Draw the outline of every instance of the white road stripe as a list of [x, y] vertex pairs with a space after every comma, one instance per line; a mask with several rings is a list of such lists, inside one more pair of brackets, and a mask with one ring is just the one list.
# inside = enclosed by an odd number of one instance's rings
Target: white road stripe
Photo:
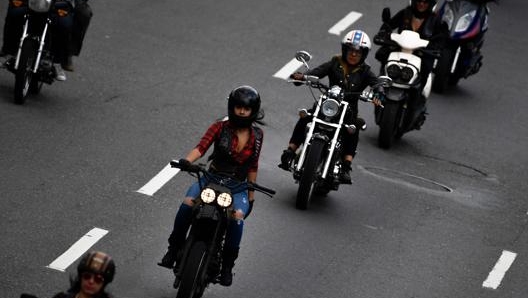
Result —
[[487, 278], [483, 283], [482, 286], [488, 288], [497, 289], [501, 282], [505, 274], [511, 266], [517, 255], [516, 253], [508, 251], [503, 251], [501, 256], [492, 270], [489, 274]]
[[304, 65], [299, 61], [294, 58], [272, 76], [285, 80], [288, 79], [289, 76], [301, 66]]
[[362, 15], [361, 13], [352, 11], [346, 16], [327, 31], [331, 34], [338, 35], [338, 36], [347, 28], [359, 19]]
[[165, 184], [177, 174], [181, 169], [173, 168], [169, 165], [171, 164], [167, 164], [161, 171], [146, 184], [136, 192], [151, 196], [161, 188]]
[[47, 266], [48, 268], [63, 271], [86, 252], [91, 247], [104, 236], [109, 232], [103, 229], [98, 228], [94, 228], [91, 230], [75, 243], [65, 252], [50, 264]]

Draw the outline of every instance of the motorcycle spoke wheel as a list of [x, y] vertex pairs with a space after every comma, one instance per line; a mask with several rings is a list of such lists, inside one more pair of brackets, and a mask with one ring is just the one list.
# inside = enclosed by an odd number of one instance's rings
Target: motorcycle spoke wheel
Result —
[[19, 104], [24, 104], [27, 96], [31, 87], [33, 78], [32, 68], [35, 60], [36, 50], [36, 42], [30, 39], [26, 39], [23, 44], [19, 61], [18, 68], [15, 73], [14, 103]]
[[318, 139], [314, 139], [308, 150], [307, 156], [304, 162], [304, 167], [299, 183], [299, 188], [297, 193], [296, 204], [296, 208], [303, 210], [307, 209], [312, 196], [314, 191], [314, 186], [317, 173], [321, 160], [322, 153], [325, 146], [325, 141]]

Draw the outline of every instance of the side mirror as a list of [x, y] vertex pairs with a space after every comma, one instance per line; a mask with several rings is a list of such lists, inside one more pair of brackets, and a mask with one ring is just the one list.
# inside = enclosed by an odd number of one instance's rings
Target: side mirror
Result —
[[309, 69], [307, 62], [311, 60], [312, 56], [306, 51], [297, 51], [295, 55], [296, 60], [300, 61], [301, 62]]
[[385, 7], [382, 12], [382, 19], [383, 23], [387, 23], [389, 22], [391, 18], [391, 14], [390, 9], [389, 7]]

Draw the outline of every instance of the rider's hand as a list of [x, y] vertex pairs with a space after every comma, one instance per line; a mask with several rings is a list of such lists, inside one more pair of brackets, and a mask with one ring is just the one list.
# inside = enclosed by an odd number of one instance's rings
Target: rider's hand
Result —
[[183, 171], [189, 170], [190, 169], [192, 165], [191, 162], [184, 158], [182, 158], [178, 160], [179, 168]]
[[382, 106], [382, 103], [380, 99], [376, 97], [372, 100], [372, 103], [376, 106]]
[[295, 72], [290, 75], [290, 78], [296, 80], [300, 80], [300, 81], [304, 80], [304, 74], [300, 72]]

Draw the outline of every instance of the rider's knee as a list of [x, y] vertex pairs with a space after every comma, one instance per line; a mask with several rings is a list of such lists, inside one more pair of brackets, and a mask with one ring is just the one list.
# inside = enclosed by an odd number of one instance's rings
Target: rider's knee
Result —
[[236, 209], [238, 210], [234, 210], [233, 214], [233, 218], [236, 220], [243, 220], [245, 215], [245, 213], [240, 209]]
[[193, 198], [187, 197], [186, 197], [183, 202], [183, 204], [185, 204], [192, 207], [193, 205], [194, 207], [194, 203]]

